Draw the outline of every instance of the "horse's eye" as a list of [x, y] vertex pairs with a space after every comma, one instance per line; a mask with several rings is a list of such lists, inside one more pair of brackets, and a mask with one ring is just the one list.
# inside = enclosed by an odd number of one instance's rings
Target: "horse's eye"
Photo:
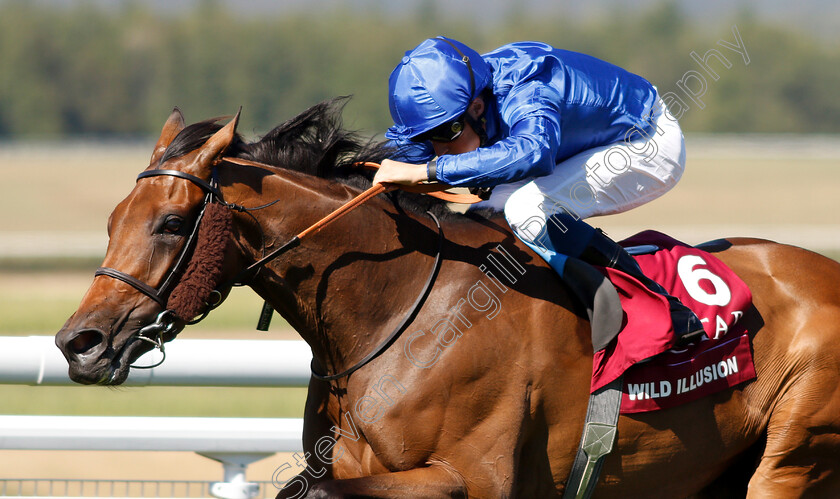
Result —
[[175, 234], [179, 232], [181, 228], [183, 220], [179, 216], [170, 215], [164, 222], [162, 229], [163, 232], [171, 234]]

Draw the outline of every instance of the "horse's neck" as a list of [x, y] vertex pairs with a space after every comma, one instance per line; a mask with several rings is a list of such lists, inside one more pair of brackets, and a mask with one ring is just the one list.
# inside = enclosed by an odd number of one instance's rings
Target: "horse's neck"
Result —
[[[310, 345], [318, 361], [330, 372], [340, 371], [359, 360], [385, 338], [409, 312], [433, 266], [437, 232], [431, 221], [398, 214], [386, 200], [374, 199], [318, 232], [304, 239], [299, 247], [273, 261], [257, 275], [251, 286], [276, 309]], [[271, 207], [251, 213], [259, 220], [270, 250], [283, 243], [348, 200], [354, 192], [347, 187], [304, 175], [286, 174], [265, 178], [262, 182], [259, 197], [236, 202], [247, 206], [264, 204], [275, 199], [284, 200]], [[251, 250], [256, 257], [259, 247]]]

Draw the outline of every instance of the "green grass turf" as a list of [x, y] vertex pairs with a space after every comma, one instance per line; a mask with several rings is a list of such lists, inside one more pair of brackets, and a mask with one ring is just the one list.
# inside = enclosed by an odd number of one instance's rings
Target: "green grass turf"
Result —
[[302, 417], [306, 394], [306, 388], [262, 388], [194, 387], [152, 387], [44, 386], [0, 385], [0, 414], [11, 415], [71, 415], [112, 416], [179, 416], [202, 417]]

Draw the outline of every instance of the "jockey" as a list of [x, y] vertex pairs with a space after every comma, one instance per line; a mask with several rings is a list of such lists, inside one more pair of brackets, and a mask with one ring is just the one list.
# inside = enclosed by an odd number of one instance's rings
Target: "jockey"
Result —
[[669, 302], [678, 345], [700, 340], [704, 328], [694, 313], [642, 273], [635, 261], [621, 246], [582, 219], [627, 211], [661, 196], [677, 183], [686, 165], [684, 139], [677, 121], [669, 114], [655, 87], [643, 78], [599, 59], [535, 42], [510, 43], [482, 56], [456, 40], [439, 37], [426, 40], [404, 56], [389, 78], [389, 107], [395, 124], [386, 134], [398, 151], [377, 172], [373, 181], [406, 184], [434, 181], [461, 187], [494, 188], [486, 201], [475, 206], [502, 209], [514, 234], [546, 260], [562, 277], [567, 257], [579, 258], [591, 264], [616, 268], [638, 279], [651, 290], [664, 296]]

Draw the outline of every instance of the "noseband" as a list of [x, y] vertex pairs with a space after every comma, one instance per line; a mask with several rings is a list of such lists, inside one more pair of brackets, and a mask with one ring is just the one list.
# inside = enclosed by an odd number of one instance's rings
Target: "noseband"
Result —
[[[130, 366], [135, 368], [146, 369], [156, 367], [162, 363], [165, 358], [165, 352], [162, 338], [164, 334], [178, 333], [179, 329], [177, 313], [167, 307], [166, 299], [172, 290], [195, 248], [198, 231], [207, 206], [216, 199], [222, 202], [222, 195], [217, 186], [214, 167], [211, 183], [190, 174], [176, 170], [158, 169], [144, 171], [138, 175], [137, 181], [146, 178], [160, 176], [170, 176], [185, 179], [200, 187], [205, 193], [204, 202], [190, 234], [174, 265], [169, 272], [161, 285], [156, 288], [122, 271], [107, 267], [101, 267], [96, 270], [94, 276], [105, 276], [119, 280], [131, 286], [160, 305], [164, 309], [156, 318], [154, 322], [142, 328], [129, 341], [139, 340], [151, 343], [163, 353], [163, 359], [151, 366]], [[186, 321], [194, 318], [180, 318]], [[219, 293], [218, 297], [220, 302], [222, 297]]]

